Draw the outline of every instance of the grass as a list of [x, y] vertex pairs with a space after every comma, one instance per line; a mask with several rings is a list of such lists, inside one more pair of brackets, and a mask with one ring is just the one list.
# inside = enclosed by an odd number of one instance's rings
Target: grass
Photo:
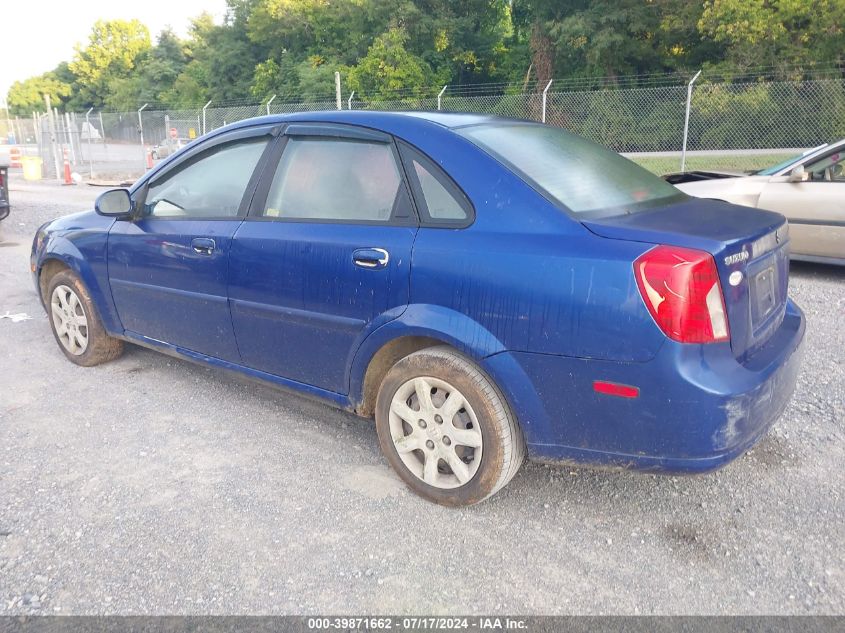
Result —
[[[736, 171], [742, 172], [760, 170], [777, 164], [784, 161], [794, 154], [790, 153], [744, 154], [725, 153], [716, 155], [687, 155], [685, 171], [698, 170]], [[650, 157], [646, 156], [632, 157], [633, 160], [650, 171], [659, 175], [680, 171], [680, 154], [675, 157]]]

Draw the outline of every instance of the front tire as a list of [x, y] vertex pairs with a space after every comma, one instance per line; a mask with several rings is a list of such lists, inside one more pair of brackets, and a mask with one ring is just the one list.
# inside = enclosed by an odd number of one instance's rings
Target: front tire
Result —
[[49, 280], [46, 303], [52, 331], [61, 350], [70, 361], [80, 366], [93, 366], [115, 359], [121, 355], [124, 347], [122, 341], [108, 336], [98, 316], [86, 287], [75, 273], [70, 270], [61, 270]]
[[375, 416], [380, 445], [390, 465], [412, 490], [428, 500], [447, 506], [463, 506], [480, 502], [504, 487], [516, 473], [525, 459], [525, 442], [517, 422], [506, 401], [490, 378], [468, 359], [447, 346], [438, 346], [416, 352], [398, 361], [388, 373], [381, 385], [377, 398]]

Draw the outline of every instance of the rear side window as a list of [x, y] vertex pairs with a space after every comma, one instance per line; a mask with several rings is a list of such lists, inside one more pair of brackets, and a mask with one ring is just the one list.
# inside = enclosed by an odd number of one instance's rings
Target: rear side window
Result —
[[179, 218], [234, 217], [238, 215], [241, 203], [252, 175], [267, 145], [269, 137], [261, 137], [234, 141], [216, 146], [172, 171], [166, 173], [162, 179], [154, 182], [148, 189], [144, 203], [146, 214], [153, 217]]
[[399, 208], [405, 209], [407, 216], [408, 200], [392, 148], [390, 144], [348, 139], [310, 137], [305, 138], [292, 137], [288, 140], [272, 182], [263, 213], [265, 217], [308, 220], [350, 222], [388, 222]]
[[469, 126], [456, 131], [492, 155], [553, 201], [577, 214], [583, 213], [592, 216], [613, 215], [647, 209], [677, 199], [684, 199], [685, 195], [668, 183], [641, 167], [616, 153], [578, 136], [557, 128], [531, 123], [508, 123]]
[[443, 170], [423, 154], [403, 141], [400, 145], [403, 158], [417, 202], [424, 220], [430, 224], [448, 226], [466, 226], [471, 220], [473, 215], [472, 206], [464, 194], [446, 174]]

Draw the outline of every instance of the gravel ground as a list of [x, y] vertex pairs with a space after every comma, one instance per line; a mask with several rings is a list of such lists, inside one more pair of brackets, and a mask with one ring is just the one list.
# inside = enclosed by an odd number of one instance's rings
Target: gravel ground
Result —
[[0, 320], [0, 365], [5, 369], [0, 401], [0, 614], [473, 613], [556, 614], [845, 614], [845, 431], [845, 331], [845, 269], [796, 264], [790, 287], [809, 317], [805, 362], [793, 403], [767, 437], [748, 454], [715, 474], [688, 478], [527, 465], [503, 491], [480, 506], [456, 511], [428, 504], [407, 491], [382, 460], [372, 423], [304, 399], [239, 380], [233, 376], [130, 346], [119, 361], [89, 369], [74, 366], [59, 353], [29, 280], [28, 255], [32, 231], [47, 218], [88, 206], [98, 190], [12, 182], [13, 215], [0, 226], [0, 311], [32, 315], [28, 321]]

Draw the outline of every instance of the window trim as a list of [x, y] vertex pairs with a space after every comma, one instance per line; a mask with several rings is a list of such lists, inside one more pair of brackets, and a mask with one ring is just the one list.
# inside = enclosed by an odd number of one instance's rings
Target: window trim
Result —
[[[419, 226], [418, 214], [412, 193], [401, 159], [399, 151], [390, 135], [358, 126], [332, 123], [297, 122], [288, 126], [280, 136], [272, 154], [267, 156], [267, 161], [246, 216], [245, 221], [315, 224], [389, 226], [414, 227]], [[400, 186], [404, 191], [408, 204], [408, 216], [396, 216], [394, 212], [387, 221], [307, 218], [289, 218], [263, 215], [271, 187], [289, 141], [294, 138], [300, 140], [309, 139], [313, 141], [343, 139], [365, 143], [388, 145], [392, 153], [400, 180]]]
[[[271, 157], [283, 127], [277, 124], [269, 125], [264, 124], [231, 131], [212, 138], [197, 145], [178, 159], [166, 165], [161, 171], [157, 171], [142, 184], [134, 197], [134, 209], [130, 221], [224, 221], [243, 220], [246, 216], [267, 162]], [[236, 215], [224, 216], [158, 216], [143, 213], [149, 188], [201, 160], [217, 147], [243, 139], [259, 138], [264, 136], [270, 137], [248, 181]]]
[[[440, 228], [461, 229], [469, 227], [475, 222], [476, 216], [475, 208], [470, 198], [463, 190], [439, 164], [418, 148], [403, 140], [397, 138], [397, 144], [405, 173], [408, 179], [422, 226], [428, 228]], [[413, 165], [414, 161], [420, 163], [457, 202], [467, 215], [465, 219], [453, 219], [433, 218], [430, 213], [419, 178]]]
[[298, 122], [288, 125], [284, 134], [289, 137], [324, 137], [359, 140], [387, 144], [391, 143], [391, 136], [386, 133], [370, 128], [345, 124], [322, 122], [324, 123]]

